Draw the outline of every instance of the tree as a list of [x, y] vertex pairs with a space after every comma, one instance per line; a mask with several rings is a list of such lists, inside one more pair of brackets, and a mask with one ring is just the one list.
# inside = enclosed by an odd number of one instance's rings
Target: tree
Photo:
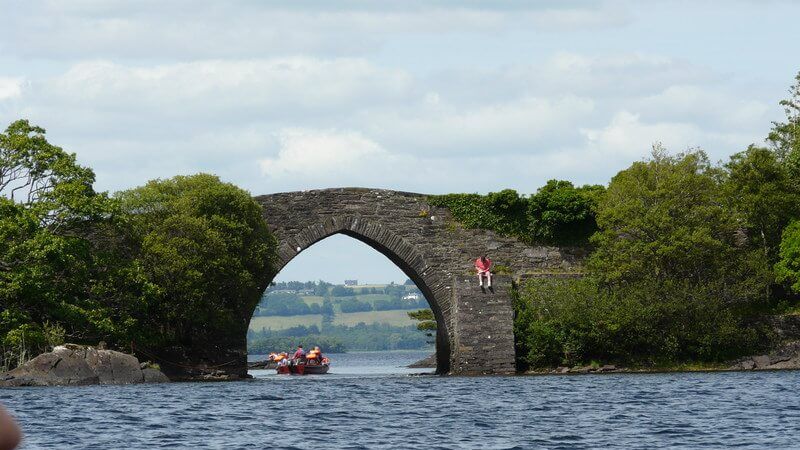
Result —
[[800, 188], [792, 180], [786, 166], [779, 159], [777, 154], [770, 149], [751, 146], [745, 151], [733, 155], [725, 166], [727, 173], [726, 181], [724, 185], [726, 196], [732, 207], [743, 216], [749, 239], [754, 246], [761, 248], [766, 258], [772, 265], [776, 260], [781, 238], [781, 232], [791, 219], [800, 214]]
[[120, 220], [129, 236], [134, 264], [152, 288], [145, 295], [147, 315], [139, 317], [139, 337], [152, 345], [212, 343], [238, 331], [239, 318], [249, 316], [260, 299], [264, 284], [274, 270], [276, 243], [265, 224], [260, 206], [246, 192], [211, 175], [201, 174], [153, 181], [144, 186], [117, 194], [122, 210]]
[[657, 145], [650, 160], [635, 163], [614, 177], [597, 208], [597, 222], [600, 229], [591, 240], [597, 246], [588, 263], [592, 278], [598, 285], [597, 305], [606, 304], [608, 312], [594, 318], [593, 323], [606, 321], [607, 314], [619, 315], [621, 311], [630, 316], [621, 323], [630, 323], [635, 332], [621, 328], [614, 333], [620, 336], [648, 336], [637, 352], [671, 361], [688, 359], [717, 360], [738, 356], [744, 351], [753, 351], [765, 339], [754, 327], [745, 326], [745, 310], [765, 300], [771, 276], [764, 253], [739, 244], [737, 235], [740, 225], [738, 213], [725, 205], [723, 187], [724, 173], [711, 165], [703, 152], [694, 151], [671, 156]]
[[549, 180], [546, 185], [538, 190], [536, 194], [529, 199], [528, 206], [528, 216], [529, 230], [532, 242], [538, 242], [563, 245], [568, 244], [587, 245], [590, 237], [597, 229], [594, 213], [594, 209], [599, 198], [604, 191], [603, 187], [598, 185], [575, 188], [571, 182], [560, 180]]
[[429, 331], [437, 329], [437, 324], [433, 313], [431, 309], [419, 309], [421, 310], [407, 312], [407, 314], [410, 318], [419, 322], [417, 325], [417, 329], [423, 331]]
[[773, 127], [768, 136], [767, 140], [777, 152], [779, 159], [785, 163], [792, 177], [796, 182], [800, 182], [800, 71], [795, 78], [795, 84], [790, 87], [789, 91], [790, 97], [781, 101], [780, 104], [784, 109], [786, 116], [786, 122], [773, 122]]
[[775, 268], [776, 275], [779, 282], [787, 283], [794, 292], [800, 293], [800, 220], [793, 222], [784, 230], [779, 253], [780, 258]]
[[89, 238], [102, 235], [102, 224], [113, 209], [113, 204], [105, 194], [96, 193], [93, 188], [94, 172], [77, 164], [75, 155], [49, 143], [42, 128], [30, 125], [27, 120], [13, 122], [0, 136], [0, 311], [0, 345], [3, 349], [0, 364], [6, 366], [16, 364], [21, 354], [34, 355], [47, 347], [47, 327], [62, 327], [65, 338], [78, 341], [117, 331], [124, 323], [111, 318], [103, 299], [93, 294], [91, 281], [101, 279], [106, 275], [96, 263], [104, 258], [103, 249], [98, 249]]
[[749, 289], [740, 291], [732, 288], [736, 286], [744, 288], [753, 280], [753, 262], [759, 259], [737, 244], [736, 238], [739, 225], [736, 214], [724, 205], [719, 170], [711, 166], [705, 154], [699, 151], [670, 156], [661, 147], [655, 147], [651, 160], [636, 163], [613, 178], [597, 209], [597, 220], [600, 230], [592, 240], [598, 247], [588, 263], [605, 285], [622, 286], [644, 280], [660, 283], [679, 280], [699, 286], [719, 285], [721, 295], [728, 300], [750, 298], [752, 293]]

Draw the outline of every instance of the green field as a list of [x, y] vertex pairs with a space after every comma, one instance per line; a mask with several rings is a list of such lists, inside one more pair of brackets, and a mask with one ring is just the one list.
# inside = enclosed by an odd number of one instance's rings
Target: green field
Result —
[[[368, 323], [386, 323], [393, 326], [402, 326], [415, 325], [417, 322], [408, 318], [407, 311], [401, 310], [392, 310], [390, 311], [374, 311], [350, 313], [336, 313], [334, 320], [334, 325], [346, 325], [351, 326], [356, 325], [361, 322]], [[275, 330], [279, 330], [301, 325], [306, 326], [316, 325], [321, 326], [322, 315], [300, 315], [298, 316], [286, 316], [252, 317], [250, 324], [250, 329], [259, 331], [263, 328]]]
[[301, 298], [307, 305], [316, 304], [322, 305], [324, 298], [321, 296], [301, 296]]

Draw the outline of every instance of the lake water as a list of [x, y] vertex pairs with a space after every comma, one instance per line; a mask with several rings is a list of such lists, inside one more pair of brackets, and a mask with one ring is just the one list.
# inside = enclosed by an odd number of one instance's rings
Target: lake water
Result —
[[0, 400], [20, 421], [27, 436], [23, 448], [84, 449], [217, 448], [244, 449], [324, 449], [401, 448], [446, 449], [473, 448], [489, 449], [678, 448], [800, 448], [800, 372], [575, 375], [569, 376], [463, 377], [414, 376], [421, 370], [401, 367], [426, 355], [420, 352], [335, 354], [329, 376], [278, 376], [269, 371], [254, 371], [255, 380], [224, 383], [183, 383], [151, 385], [0, 389]]

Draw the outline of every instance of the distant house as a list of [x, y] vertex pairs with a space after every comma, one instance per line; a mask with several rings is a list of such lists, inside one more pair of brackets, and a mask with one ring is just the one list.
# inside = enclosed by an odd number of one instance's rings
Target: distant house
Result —
[[404, 300], [418, 300], [422, 298], [420, 294], [414, 292], [406, 294], [401, 298]]
[[357, 286], [358, 284], [358, 280], [345, 280], [344, 283], [345, 286]]

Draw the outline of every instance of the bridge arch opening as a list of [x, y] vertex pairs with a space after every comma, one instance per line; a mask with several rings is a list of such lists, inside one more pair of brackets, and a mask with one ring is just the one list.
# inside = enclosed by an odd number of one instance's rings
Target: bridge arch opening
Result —
[[[416, 285], [433, 313], [437, 326], [435, 334], [436, 374], [446, 374], [450, 371], [451, 349], [451, 341], [441, 299], [437, 298], [431, 286], [430, 274], [425, 270], [418, 270], [425, 265], [420, 263], [422, 258], [403, 239], [390, 233], [378, 226], [367, 225], [359, 228], [371, 230], [366, 232], [361, 232], [347, 228], [339, 228], [332, 232], [323, 232], [326, 228], [330, 229], [330, 224], [316, 224], [295, 232], [292, 240], [281, 242], [279, 260], [274, 275], [270, 276], [264, 285], [269, 286], [290, 263], [298, 256], [314, 245], [333, 236], [345, 236], [362, 242], [388, 259]], [[256, 310], [257, 304], [250, 313], [251, 321]], [[321, 279], [317, 275], [312, 279]]]

